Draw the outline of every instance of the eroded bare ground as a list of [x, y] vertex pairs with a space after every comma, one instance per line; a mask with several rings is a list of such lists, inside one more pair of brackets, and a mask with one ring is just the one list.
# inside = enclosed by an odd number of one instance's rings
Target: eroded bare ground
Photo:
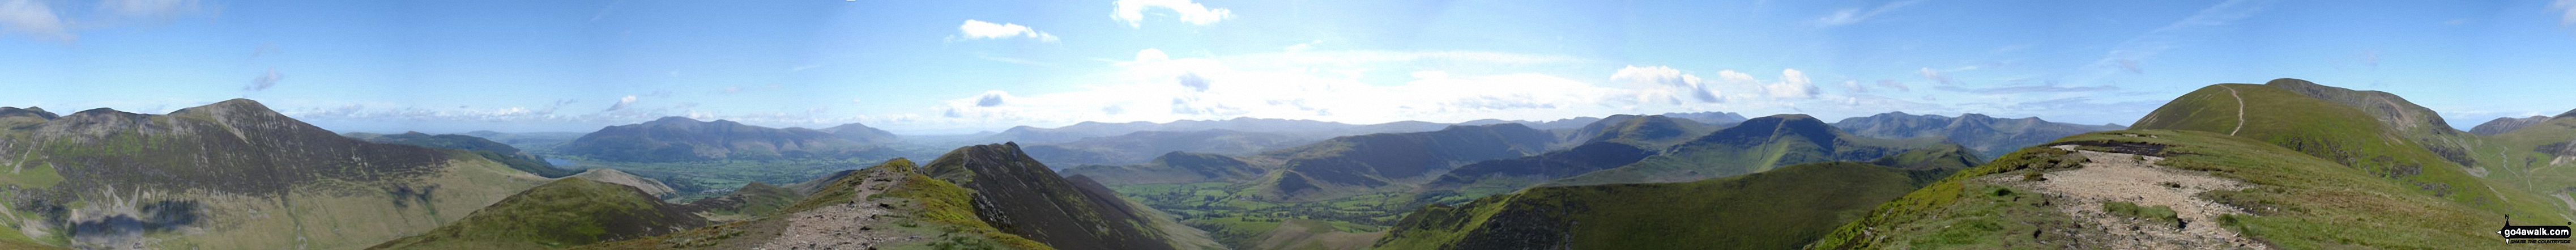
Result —
[[784, 250], [821, 249], [867, 249], [927, 241], [927, 237], [895, 230], [897, 220], [905, 220], [906, 215], [894, 208], [912, 205], [896, 199], [875, 199], [870, 197], [892, 188], [904, 179], [891, 171], [861, 171], [870, 174], [856, 187], [855, 202], [839, 204], [787, 215], [788, 227], [779, 235], [757, 249]]
[[[2044, 173], [2042, 181], [2024, 181], [2017, 175], [1997, 175], [1983, 181], [2037, 191], [2066, 202], [2056, 206], [2059, 211], [2077, 219], [2086, 230], [2100, 233], [2080, 236], [2093, 244], [2114, 249], [2266, 249], [2264, 245], [2222, 227], [2217, 221], [2222, 214], [2246, 214], [2240, 209], [2195, 197], [2199, 193], [2216, 190], [2242, 190], [2250, 185], [2235, 180], [2157, 165], [2161, 157], [2077, 150], [2076, 146], [2059, 146], [2056, 148], [2074, 151], [2091, 160], [2078, 169]], [[2143, 207], [2165, 206], [2172, 208], [2181, 223], [2171, 223], [2112, 214], [2102, 209], [2105, 202], [2128, 202]]]

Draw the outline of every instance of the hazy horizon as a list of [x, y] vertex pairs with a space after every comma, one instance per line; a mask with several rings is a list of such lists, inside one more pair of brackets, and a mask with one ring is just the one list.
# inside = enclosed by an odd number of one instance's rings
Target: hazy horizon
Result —
[[156, 114], [232, 98], [250, 98], [317, 125], [340, 132], [444, 131], [582, 132], [674, 115], [774, 127], [823, 127], [854, 122], [906, 134], [964, 134], [1019, 126], [1056, 127], [1082, 122], [1205, 120], [1250, 117], [1370, 124], [1409, 120], [1450, 123], [1479, 119], [1544, 120], [1617, 114], [1717, 111], [1757, 116], [1796, 113], [1830, 120], [1889, 112], [2036, 118], [2076, 124], [2128, 124], [2171, 98], [2210, 84], [2301, 78], [2332, 86], [2387, 91], [2438, 111], [2462, 130], [2493, 118], [2556, 114], [2575, 107], [2548, 107], [2576, 89], [2561, 79], [2576, 55], [2576, 5], [2566, 1], [2374, 3], [2253, 1], [2065, 2], [2041, 1], [1754, 1], [1518, 2], [1514, 5], [1435, 1], [1294, 2], [1157, 0], [997, 2], [778, 1], [705, 3], [601, 1], [274, 2], [264, 1], [0, 1], [0, 86], [0, 106], [51, 107], [62, 113], [101, 107]]

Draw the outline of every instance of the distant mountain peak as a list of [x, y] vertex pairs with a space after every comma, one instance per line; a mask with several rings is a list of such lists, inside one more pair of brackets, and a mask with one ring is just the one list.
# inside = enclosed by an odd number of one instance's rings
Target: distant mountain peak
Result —
[[131, 115], [136, 113], [124, 112], [110, 108], [102, 107], [76, 112], [71, 116], [89, 116], [112, 115]]
[[648, 122], [649, 123], [697, 123], [702, 121], [686, 117], [678, 116], [667, 116]]
[[17, 116], [28, 116], [40, 118], [44, 120], [50, 120], [60, 117], [53, 113], [44, 111], [41, 108], [31, 107], [23, 109], [11, 107], [0, 107], [0, 117]]
[[2561, 118], [2576, 117], [2576, 110], [2571, 110], [2567, 112], [2559, 115], [2553, 117], [2557, 118]]

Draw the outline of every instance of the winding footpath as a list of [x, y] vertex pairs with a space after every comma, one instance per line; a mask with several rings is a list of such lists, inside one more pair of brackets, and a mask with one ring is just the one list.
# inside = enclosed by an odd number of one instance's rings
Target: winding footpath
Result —
[[2246, 121], [2244, 117], [2245, 111], [2245, 103], [2242, 98], [2238, 93], [2238, 92], [2231, 87], [2221, 85], [2221, 87], [2230, 90], [2231, 96], [2235, 98], [2237, 103], [2239, 106], [2237, 118], [2240, 121], [2228, 135], [2235, 136], [2242, 128]]

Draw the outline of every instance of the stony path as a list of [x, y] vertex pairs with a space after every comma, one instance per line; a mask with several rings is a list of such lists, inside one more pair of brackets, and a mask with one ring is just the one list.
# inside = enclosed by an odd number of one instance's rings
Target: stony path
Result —
[[2221, 87], [2229, 90], [2239, 106], [2237, 117], [2239, 121], [2233, 130], [2228, 134], [2232, 136], [2237, 134], [2242, 128], [2246, 122], [2245, 115], [2246, 106], [2244, 101], [2237, 91], [2231, 87], [2221, 85]]
[[[2217, 219], [2222, 215], [2244, 213], [2233, 207], [2194, 197], [2199, 193], [2215, 190], [2239, 190], [2250, 186], [2238, 181], [2154, 165], [2163, 158], [2130, 154], [2084, 151], [2076, 151], [2091, 161], [2079, 169], [2045, 173], [2043, 181], [2020, 185], [2072, 201], [2072, 205], [2059, 205], [2058, 209], [2093, 228], [2097, 227], [2109, 233], [2111, 247], [2117, 249], [2261, 249], [2265, 246], [2219, 226]], [[2133, 203], [2142, 207], [2169, 206], [2184, 223], [2180, 225], [2154, 223], [2103, 212], [2102, 203], [2115, 201]], [[2074, 150], [2074, 146], [2059, 146], [2060, 149]]]
[[779, 250], [831, 249], [874, 249], [878, 247], [927, 240], [927, 238], [897, 231], [892, 229], [904, 215], [894, 207], [907, 205], [894, 203], [889, 200], [872, 200], [867, 197], [884, 192], [903, 180], [889, 171], [864, 171], [869, 174], [857, 188], [857, 193], [851, 196], [859, 201], [834, 205], [788, 215], [788, 227], [780, 236], [756, 249]]

